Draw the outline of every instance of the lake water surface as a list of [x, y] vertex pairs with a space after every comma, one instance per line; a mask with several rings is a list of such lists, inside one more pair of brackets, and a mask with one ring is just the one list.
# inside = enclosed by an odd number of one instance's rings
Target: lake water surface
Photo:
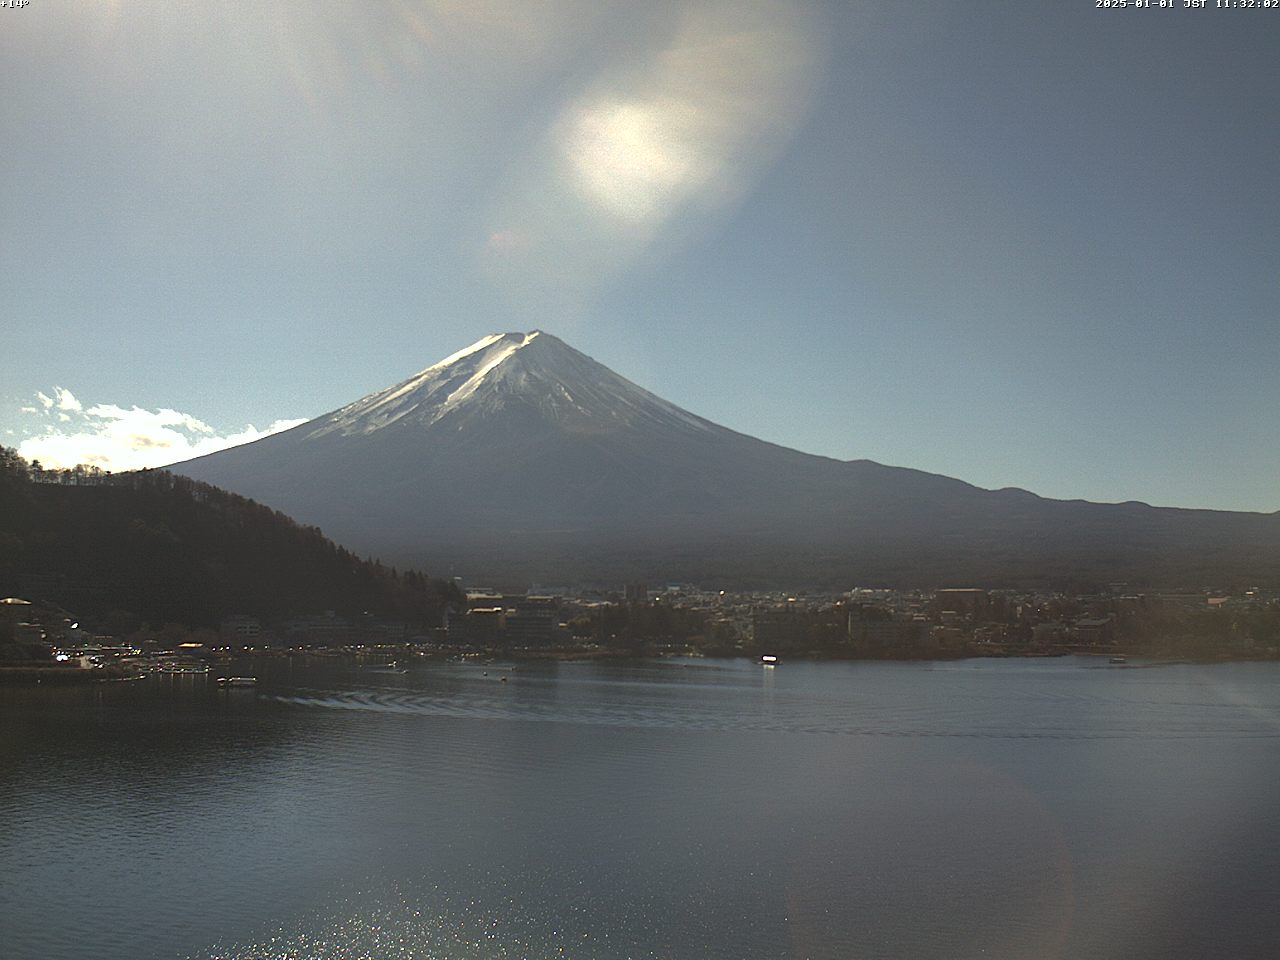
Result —
[[0, 956], [8, 960], [310, 960], [500, 958], [725, 958], [1268, 958], [1280, 955], [1280, 663], [1119, 669], [1092, 658], [911, 663], [786, 663], [773, 670], [743, 660], [494, 665], [427, 663], [398, 676], [300, 660], [257, 663], [258, 689], [220, 690], [206, 678], [171, 677], [79, 688], [0, 688]]

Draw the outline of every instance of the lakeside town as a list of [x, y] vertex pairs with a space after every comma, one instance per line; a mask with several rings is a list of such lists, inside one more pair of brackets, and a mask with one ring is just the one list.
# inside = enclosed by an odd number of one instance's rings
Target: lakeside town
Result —
[[859, 587], [840, 594], [709, 591], [675, 583], [656, 589], [637, 583], [615, 591], [536, 587], [523, 594], [505, 594], [483, 586], [457, 591], [466, 601], [445, 608], [438, 624], [416, 624], [371, 616], [348, 617], [329, 611], [271, 621], [230, 613], [215, 627], [133, 624], [109, 634], [80, 624], [73, 613], [55, 605], [11, 597], [0, 600], [0, 678], [19, 680], [125, 679], [155, 673], [199, 673], [234, 656], [302, 654], [380, 658], [389, 662], [410, 657], [541, 659], [678, 656], [912, 660], [981, 657], [1099, 655], [1121, 664], [1132, 656], [1157, 662], [1280, 659], [1280, 595], [1260, 590], [1136, 593], [1120, 583], [1090, 594], [1039, 593], [967, 587], [922, 591]]
[[567, 659], [678, 656], [820, 659], [922, 660], [979, 657], [1094, 655], [1151, 662], [1280, 659], [1280, 590], [1263, 570], [1194, 589], [1157, 589], [1152, 575], [1135, 582], [1035, 579], [1031, 570], [999, 587], [962, 584], [937, 589], [855, 586], [838, 592], [717, 589], [689, 583], [615, 582], [611, 587], [534, 585], [517, 592], [385, 566], [378, 560], [363, 559], [278, 512], [240, 496], [160, 470], [112, 476], [90, 466], [54, 472], [0, 447], [0, 489], [14, 517], [0, 564], [0, 677], [10, 681], [125, 679], [159, 673], [208, 672], [216, 662], [247, 653], [260, 656], [310, 655], [407, 662], [411, 658]]

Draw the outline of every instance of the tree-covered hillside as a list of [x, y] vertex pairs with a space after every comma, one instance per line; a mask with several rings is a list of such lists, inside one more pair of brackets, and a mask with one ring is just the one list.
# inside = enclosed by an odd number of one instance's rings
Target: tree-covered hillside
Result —
[[124, 620], [212, 627], [229, 614], [244, 614], [268, 620], [331, 609], [344, 616], [365, 613], [421, 625], [437, 624], [443, 605], [457, 596], [453, 586], [412, 571], [402, 573], [356, 556], [327, 539], [318, 528], [301, 526], [277, 511], [209, 485], [158, 470], [117, 475], [57, 474], [58, 483], [33, 482], [31, 467], [12, 450], [0, 447], [0, 596], [14, 595], [59, 604], [93, 626]]

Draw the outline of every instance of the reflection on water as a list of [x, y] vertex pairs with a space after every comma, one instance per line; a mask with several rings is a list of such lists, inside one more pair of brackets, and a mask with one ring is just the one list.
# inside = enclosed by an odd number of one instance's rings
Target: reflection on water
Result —
[[205, 678], [167, 678], [90, 688], [0, 688], [0, 953], [15, 960], [94, 958], [582, 958], [1273, 957], [1280, 925], [1269, 905], [1280, 883], [1280, 669], [1274, 663], [1114, 670], [1095, 660], [1061, 659], [918, 664], [785, 664], [773, 671], [742, 661], [672, 661], [644, 664], [425, 665], [398, 676], [288, 660], [251, 665], [264, 680], [257, 690], [219, 690]]

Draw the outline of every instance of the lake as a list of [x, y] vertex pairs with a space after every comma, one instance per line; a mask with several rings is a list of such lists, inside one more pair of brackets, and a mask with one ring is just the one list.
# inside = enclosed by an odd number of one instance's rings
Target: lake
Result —
[[206, 677], [154, 677], [140, 682], [57, 688], [0, 687], [0, 955], [7, 960], [306, 960], [714, 958], [1269, 958], [1280, 948], [1280, 663], [1115, 667], [1098, 658], [979, 660], [932, 663], [784, 663], [773, 669], [743, 660], [491, 664], [427, 662], [395, 675], [302, 658], [238, 665], [263, 677], [257, 689], [220, 690]]

